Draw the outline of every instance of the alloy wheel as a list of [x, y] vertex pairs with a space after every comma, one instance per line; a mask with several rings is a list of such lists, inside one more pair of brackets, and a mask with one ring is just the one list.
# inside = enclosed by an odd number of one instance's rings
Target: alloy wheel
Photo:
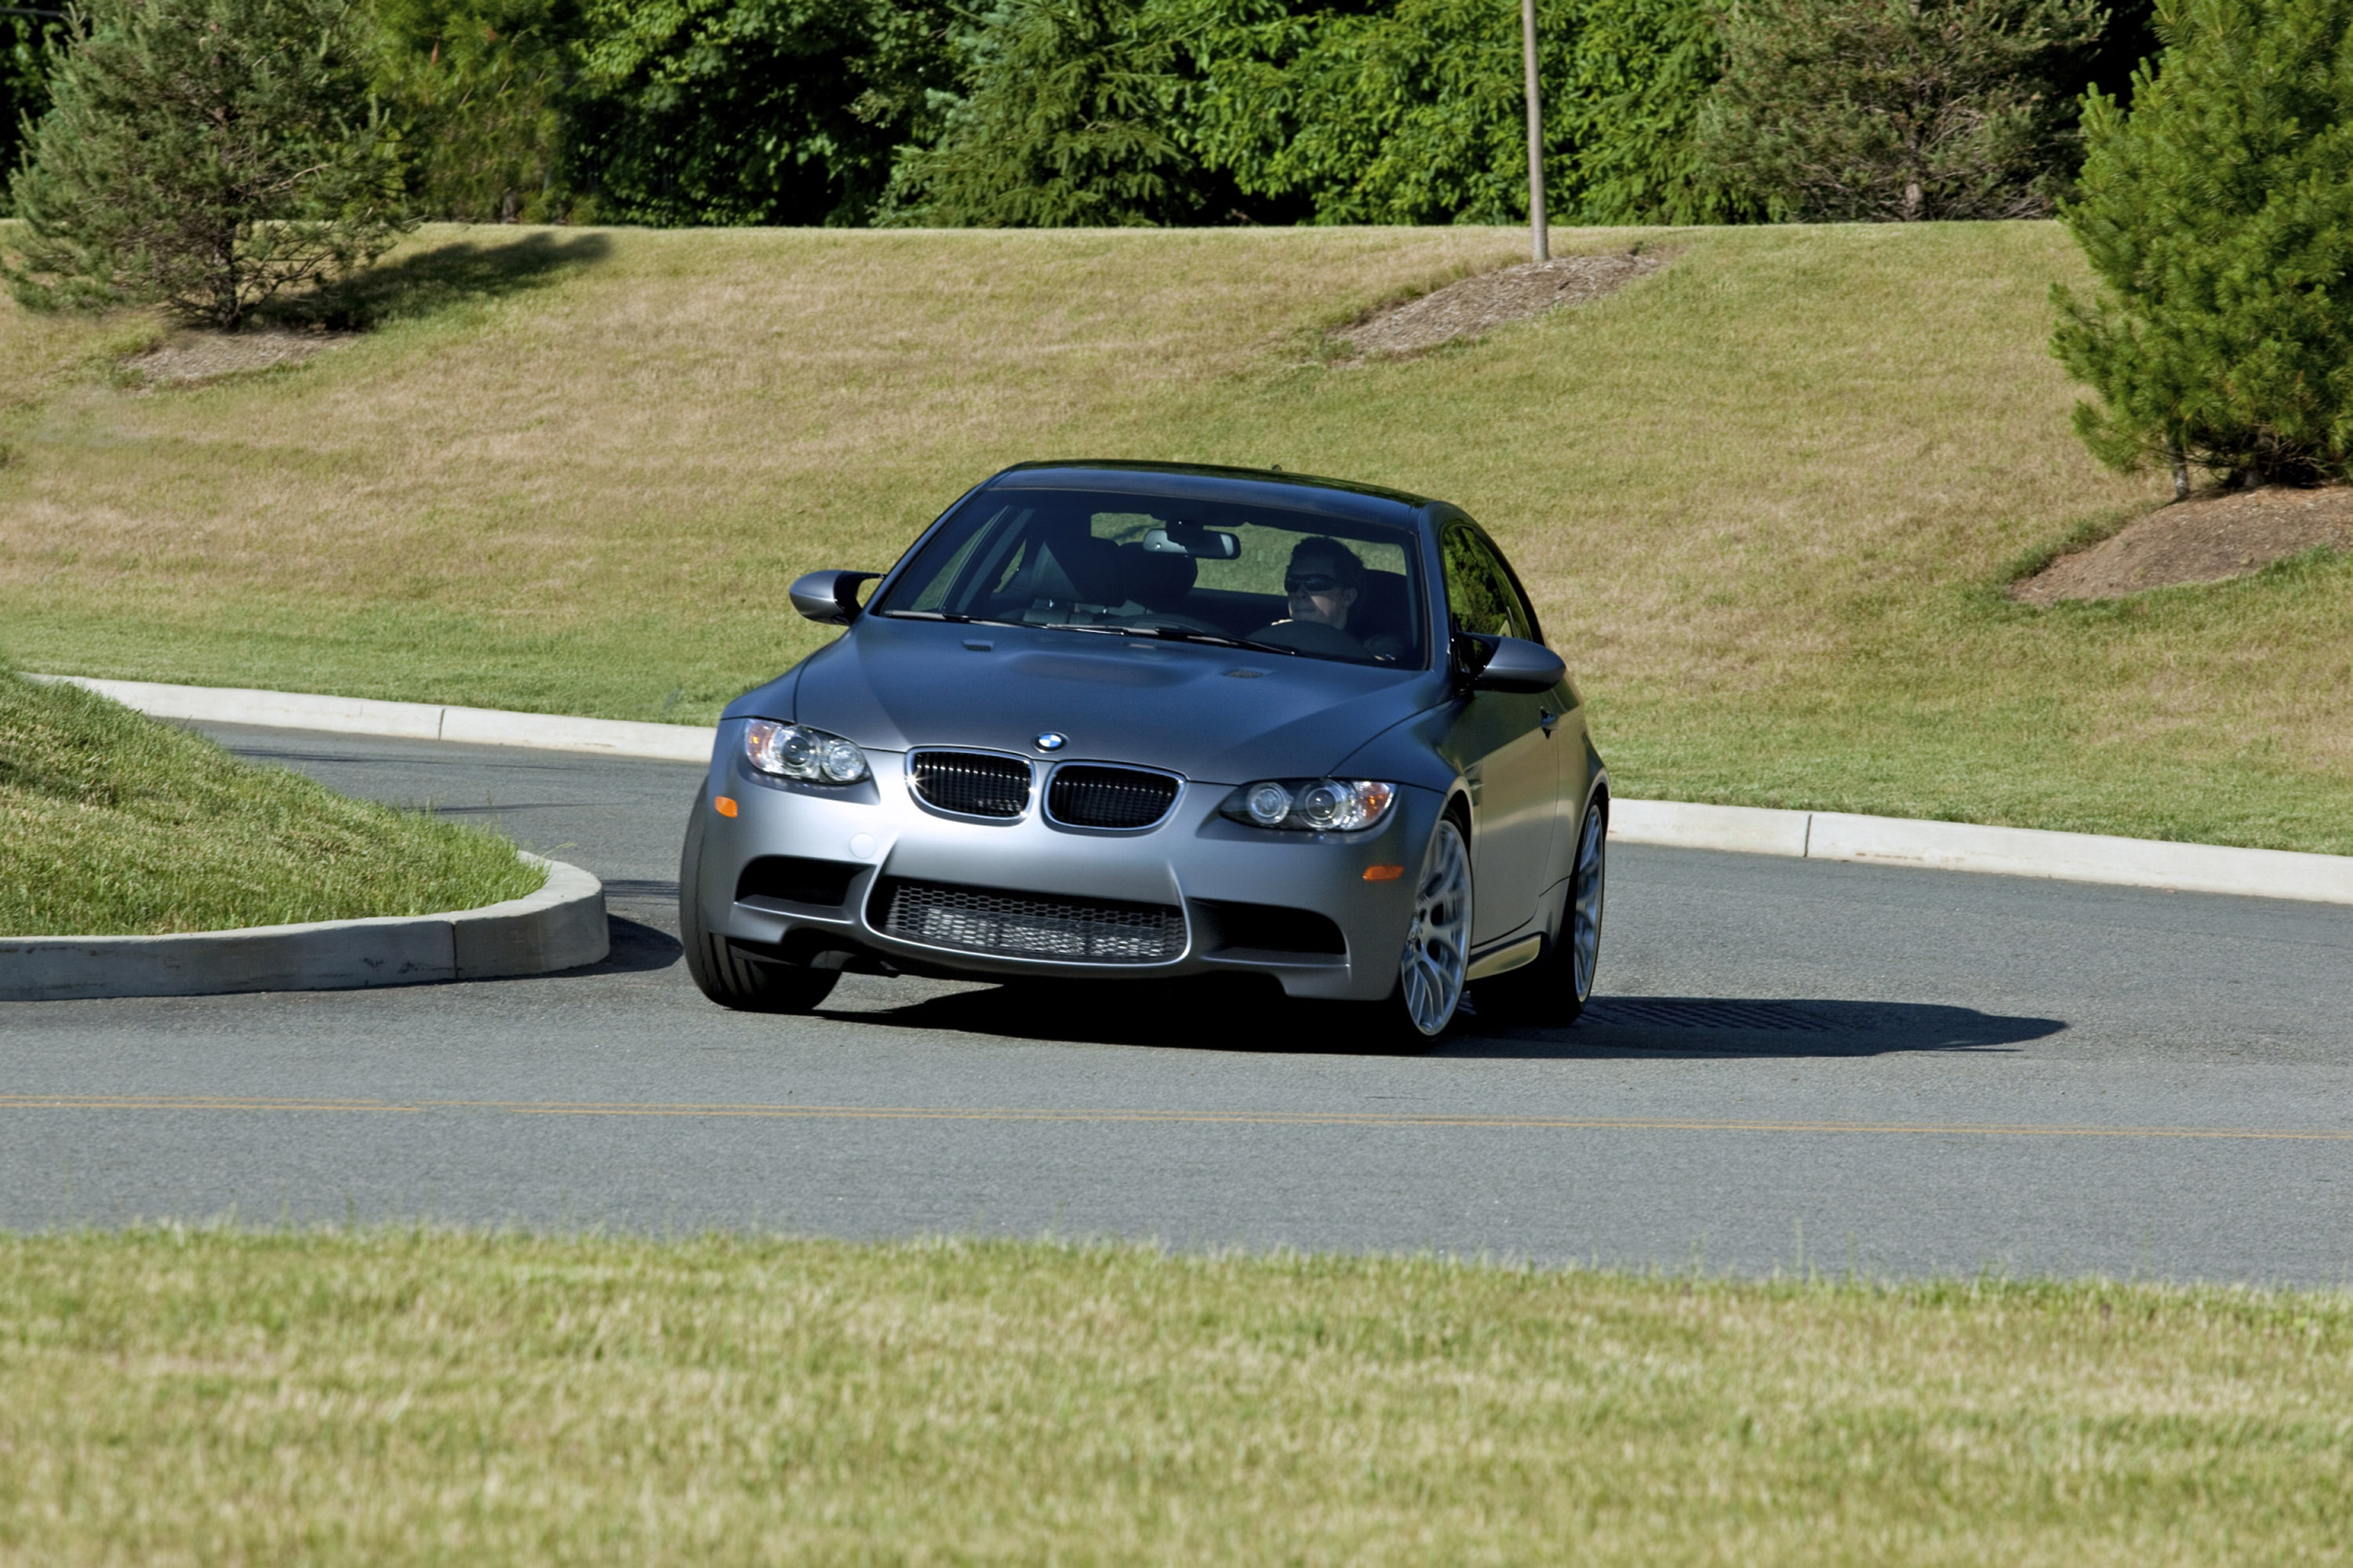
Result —
[[1604, 901], [1605, 866], [1605, 821], [1599, 803], [1589, 807], [1581, 831], [1574, 873], [1569, 940], [1574, 995], [1579, 1006], [1589, 998], [1594, 981]]
[[1416, 1031], [1432, 1038], [1444, 1032], [1459, 1007], [1463, 991], [1472, 911], [1472, 884], [1468, 855], [1461, 832], [1451, 819], [1441, 819], [1430, 838], [1417, 890], [1413, 917], [1401, 959], [1400, 985], [1405, 1010]]

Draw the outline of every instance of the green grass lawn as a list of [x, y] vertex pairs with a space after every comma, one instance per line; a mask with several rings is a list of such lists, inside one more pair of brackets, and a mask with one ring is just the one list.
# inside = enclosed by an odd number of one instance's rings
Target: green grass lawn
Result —
[[151, 934], [465, 909], [525, 895], [543, 885], [544, 874], [517, 860], [515, 845], [496, 834], [340, 796], [295, 773], [243, 763], [216, 744], [77, 688], [28, 683], [0, 666], [0, 936]]
[[2133, 1563], [2340, 1560], [2353, 1533], [2353, 1299], [2342, 1294], [2110, 1285], [1734, 1283], [1381, 1258], [1185, 1256], [1125, 1246], [525, 1237], [444, 1233], [138, 1231], [0, 1236], [0, 1557], [13, 1562], [708, 1563], [850, 1562]]
[[1319, 330], [1372, 303], [1517, 258], [1518, 230], [1335, 229], [1024, 233], [427, 230], [375, 287], [377, 330], [305, 366], [187, 389], [142, 389], [111, 368], [152, 327], [0, 317], [0, 643], [28, 669], [693, 721], [815, 645], [782, 599], [791, 576], [821, 566], [881, 567], [966, 485], [1010, 461], [1073, 454], [1267, 464], [1394, 484], [1462, 503], [1505, 541], [1587, 694], [1621, 793], [2353, 852], [2353, 558], [2305, 557], [2237, 582], [2037, 611], [2002, 596], [2020, 563], [2156, 504], [2166, 482], [2102, 471], [2067, 428], [2072, 389], [2046, 352], [2050, 284], [2084, 277], [2070, 241], [2048, 223], [1559, 233], [1561, 249], [1664, 244], [1674, 263], [1610, 298], [1416, 359], [1347, 366], [1316, 351]]

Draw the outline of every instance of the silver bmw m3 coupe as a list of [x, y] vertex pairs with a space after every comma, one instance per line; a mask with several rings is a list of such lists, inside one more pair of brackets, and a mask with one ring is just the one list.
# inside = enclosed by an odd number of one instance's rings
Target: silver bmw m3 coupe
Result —
[[681, 933], [692, 977], [710, 999], [733, 1008], [791, 1012], [817, 1007], [844, 971], [981, 978], [1142, 979], [1240, 973], [1269, 977], [1292, 996], [1356, 1004], [1360, 1025], [1406, 1043], [1443, 1035], [1472, 995], [1482, 1017], [1572, 1022], [1591, 991], [1602, 915], [1609, 786], [1577, 695], [1504, 554], [1458, 507], [1388, 490], [1271, 471], [1114, 462], [1021, 464], [990, 478], [950, 507], [887, 573], [818, 572], [792, 585], [795, 609], [844, 634], [727, 708], [685, 841], [680, 882]]

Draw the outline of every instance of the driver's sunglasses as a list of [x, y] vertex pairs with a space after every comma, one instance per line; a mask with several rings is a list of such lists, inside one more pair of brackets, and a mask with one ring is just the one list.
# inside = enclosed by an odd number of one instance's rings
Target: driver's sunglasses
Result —
[[1284, 589], [1287, 594], [1324, 595], [1336, 592], [1343, 586], [1335, 577], [1323, 574], [1307, 574], [1303, 575], [1287, 575], [1284, 580]]

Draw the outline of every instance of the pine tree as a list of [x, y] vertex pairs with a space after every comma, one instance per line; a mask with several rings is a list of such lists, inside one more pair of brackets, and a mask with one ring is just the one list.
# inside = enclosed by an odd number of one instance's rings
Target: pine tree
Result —
[[2073, 106], [2052, 83], [2074, 76], [2108, 19], [2095, 0], [1740, 0], [1724, 23], [1725, 72], [1702, 122], [1703, 158], [1725, 185], [1752, 192], [1777, 218], [1873, 221], [2034, 217], [2049, 214], [2075, 155]]
[[1119, 226], [1197, 221], [1200, 205], [1195, 161], [1175, 132], [1171, 105], [1181, 84], [1174, 74], [1176, 49], [1134, 0], [1011, 0], [976, 40], [967, 79], [971, 93], [951, 116], [939, 144], [902, 160], [896, 174], [895, 220], [950, 226]]
[[2136, 79], [2131, 111], [2095, 95], [2085, 116], [2087, 152], [2079, 196], [2061, 211], [2101, 284], [2091, 302], [2054, 291], [2063, 315], [2052, 346], [2072, 375], [2096, 389], [2103, 403], [2078, 405], [2075, 425], [2097, 456], [2124, 470], [2162, 460], [2185, 494], [2191, 465], [2249, 482], [2346, 474], [2353, 464], [2353, 0], [2188, 0], [2158, 23], [2166, 51]]
[[37, 125], [10, 189], [27, 234], [4, 270], [19, 301], [35, 307], [154, 301], [184, 319], [234, 330], [257, 304], [301, 285], [333, 281], [383, 253], [405, 228], [398, 145], [368, 91], [368, 60], [351, 0], [90, 0], [52, 84], [52, 106]]

